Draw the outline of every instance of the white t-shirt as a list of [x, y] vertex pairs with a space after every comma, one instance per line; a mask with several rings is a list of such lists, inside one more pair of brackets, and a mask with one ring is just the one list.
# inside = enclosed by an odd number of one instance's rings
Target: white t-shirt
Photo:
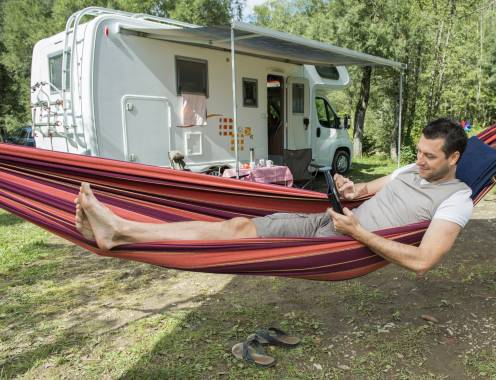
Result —
[[[435, 213], [432, 219], [440, 219], [450, 221], [464, 227], [472, 215], [473, 207], [473, 203], [471, 197], [472, 191], [469, 189], [456, 192], [440, 204]], [[391, 174], [391, 181], [399, 174], [412, 168], [417, 164], [413, 163], [397, 169]], [[425, 179], [421, 179], [421, 185], [429, 183]]]

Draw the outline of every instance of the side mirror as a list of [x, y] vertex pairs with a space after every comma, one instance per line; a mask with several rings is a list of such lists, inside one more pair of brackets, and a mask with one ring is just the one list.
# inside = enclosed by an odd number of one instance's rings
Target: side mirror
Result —
[[350, 127], [350, 115], [346, 114], [345, 113], [344, 120], [344, 127], [345, 129], [349, 129]]
[[341, 126], [341, 118], [337, 116], [336, 117], [334, 120], [334, 128], [339, 129]]
[[316, 136], [318, 139], [321, 135], [321, 129], [319, 126], [316, 130]]

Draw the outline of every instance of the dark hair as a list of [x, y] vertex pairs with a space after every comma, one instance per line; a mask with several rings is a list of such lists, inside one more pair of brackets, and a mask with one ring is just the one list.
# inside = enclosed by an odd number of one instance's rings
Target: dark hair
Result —
[[452, 154], [457, 151], [462, 155], [467, 145], [467, 136], [463, 128], [460, 124], [448, 118], [439, 118], [428, 123], [422, 132], [425, 138], [432, 139], [442, 138], [445, 140], [442, 149], [446, 157], [448, 157]]

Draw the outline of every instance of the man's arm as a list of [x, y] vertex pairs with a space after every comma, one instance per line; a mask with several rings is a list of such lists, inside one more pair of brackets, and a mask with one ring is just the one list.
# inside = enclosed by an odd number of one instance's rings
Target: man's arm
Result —
[[351, 211], [345, 208], [345, 215], [338, 214], [330, 209], [329, 211], [332, 217], [336, 231], [350, 236], [362, 243], [374, 252], [389, 261], [397, 264], [411, 270], [420, 275], [424, 274], [438, 263], [446, 253], [450, 250], [460, 231], [461, 227], [457, 224], [449, 221], [438, 219], [434, 219], [430, 224], [422, 239], [419, 247], [408, 245], [384, 238], [372, 232], [365, 230], [358, 222]]
[[355, 184], [349, 179], [338, 174], [335, 174], [334, 179], [338, 193], [340, 194], [340, 197], [346, 200], [351, 200], [370, 194], [374, 194], [381, 190], [391, 179], [391, 175], [386, 176], [364, 183], [359, 183]]

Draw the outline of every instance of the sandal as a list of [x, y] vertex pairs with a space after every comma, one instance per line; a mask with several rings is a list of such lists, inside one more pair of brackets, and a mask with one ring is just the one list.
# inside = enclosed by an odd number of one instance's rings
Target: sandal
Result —
[[297, 346], [300, 342], [300, 338], [293, 336], [291, 336], [279, 329], [274, 327], [269, 327], [268, 329], [262, 330], [257, 331], [256, 333], [249, 337], [250, 338], [256, 337], [259, 342], [264, 345], [271, 345], [278, 346], [293, 347]]
[[276, 359], [272, 357], [267, 355], [260, 341], [255, 337], [253, 337], [244, 342], [235, 344], [232, 348], [232, 354], [238, 359], [243, 360], [261, 367], [270, 367], [276, 364]]

